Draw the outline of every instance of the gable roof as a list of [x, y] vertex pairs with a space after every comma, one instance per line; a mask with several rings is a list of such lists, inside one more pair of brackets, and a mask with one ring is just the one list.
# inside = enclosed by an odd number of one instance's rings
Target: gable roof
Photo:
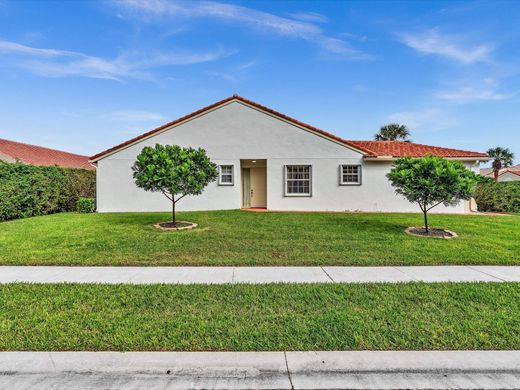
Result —
[[[505, 168], [502, 168], [499, 173], [499, 175], [508, 171], [517, 175], [519, 171], [520, 173], [520, 163], [516, 165]], [[493, 168], [484, 168], [480, 170], [480, 174], [483, 176], [493, 176], [494, 174]]]
[[489, 157], [486, 153], [474, 152], [448, 148], [420, 144], [402, 141], [348, 141], [353, 145], [369, 151], [368, 157], [390, 157], [394, 158], [401, 157], [421, 157], [429, 155], [450, 158], [471, 158], [475, 157], [480, 158], [485, 158]]
[[512, 168], [507, 168], [500, 172], [499, 175], [500, 176], [504, 174], [509, 173], [520, 176], [520, 170], [510, 169]]
[[23, 163], [28, 164], [42, 166], [58, 166], [68, 168], [75, 168], [93, 170], [96, 168], [89, 162], [89, 157], [39, 146], [12, 141], [0, 138], [0, 154], [10, 157], [14, 160], [18, 160]]
[[136, 137], [115, 146], [90, 157], [90, 161], [94, 162], [121, 149], [154, 135], [170, 127], [210, 111], [218, 107], [229, 103], [233, 101], [241, 102], [286, 121], [336, 141], [344, 144], [364, 154], [367, 152], [352, 145], [346, 140], [327, 132], [305, 123], [252, 101], [237, 95], [232, 96], [227, 98], [177, 119]]
[[[196, 111], [122, 143], [115, 146], [90, 157], [91, 162], [95, 162], [106, 156], [126, 147], [148, 138], [171, 127], [215, 109], [230, 102], [237, 101], [307, 130], [344, 145], [361, 153], [366, 157], [390, 156], [389, 150], [394, 152], [396, 157], [403, 157], [407, 156], [414, 157], [423, 156], [429, 154], [438, 155], [444, 157], [467, 157], [486, 158], [487, 154], [483, 153], [463, 151], [397, 141], [350, 141], [283, 114], [279, 112], [237, 95], [234, 95]], [[408, 146], [400, 146], [401, 142]], [[383, 147], [382, 142], [387, 144]]]

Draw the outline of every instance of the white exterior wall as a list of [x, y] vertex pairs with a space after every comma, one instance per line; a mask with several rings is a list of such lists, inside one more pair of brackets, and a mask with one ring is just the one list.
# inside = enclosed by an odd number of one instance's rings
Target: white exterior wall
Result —
[[[267, 207], [272, 210], [369, 211], [418, 211], [418, 207], [397, 196], [385, 176], [391, 166], [391, 162], [365, 162], [360, 153], [239, 102], [235, 101], [190, 120], [106, 157], [97, 162], [97, 206], [99, 212], [158, 211], [169, 211], [172, 205], [161, 193], [150, 193], [136, 187], [133, 181], [131, 167], [142, 148], [160, 143], [204, 148], [212, 160], [219, 165], [234, 165], [234, 186], [218, 186], [217, 182], [211, 183], [200, 196], [186, 197], [177, 204], [177, 210], [203, 210], [236, 209], [241, 208], [241, 178], [240, 159], [267, 159]], [[307, 164], [312, 165], [312, 197], [284, 197], [284, 165]], [[339, 168], [340, 164], [362, 164], [362, 186], [339, 186]], [[454, 208], [436, 207], [432, 212], [464, 213], [464, 202]]]
[[517, 175], [510, 172], [506, 172], [500, 175], [499, 174], [498, 181], [501, 182], [505, 182], [518, 181], [520, 180], [520, 176]]

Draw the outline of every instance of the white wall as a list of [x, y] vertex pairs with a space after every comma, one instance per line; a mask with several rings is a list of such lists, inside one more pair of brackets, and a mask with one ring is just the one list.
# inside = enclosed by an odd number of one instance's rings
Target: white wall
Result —
[[[211, 183], [201, 196], [184, 198], [177, 205], [177, 210], [199, 210], [236, 209], [241, 207], [240, 159], [267, 159], [267, 208], [274, 210], [321, 210], [340, 211], [349, 210], [372, 211], [418, 211], [417, 206], [409, 204], [406, 200], [396, 196], [385, 176], [392, 164], [388, 162], [364, 162], [360, 153], [259, 111], [239, 102], [235, 101], [106, 157], [98, 162], [97, 175], [97, 203], [99, 212], [128, 211], [169, 211], [172, 205], [162, 194], [146, 192], [136, 187], [132, 178], [131, 166], [144, 146], [152, 146], [158, 143], [205, 148], [212, 160], [217, 164], [234, 165], [235, 186], [218, 186], [217, 182]], [[312, 164], [313, 170], [312, 197], [284, 197], [283, 169], [286, 164]], [[363, 164], [362, 186], [339, 186], [339, 164]], [[431, 211], [442, 212], [464, 212], [463, 202], [453, 209], [441, 206]]]
[[500, 175], [499, 174], [498, 181], [501, 182], [505, 182], [518, 181], [520, 180], [520, 176], [517, 175], [510, 172], [506, 172]]

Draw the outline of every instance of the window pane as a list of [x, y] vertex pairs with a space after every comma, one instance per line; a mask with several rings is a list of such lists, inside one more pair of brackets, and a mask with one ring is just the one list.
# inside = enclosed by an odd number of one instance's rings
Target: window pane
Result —
[[287, 194], [291, 194], [306, 195], [310, 194], [310, 181], [311, 177], [310, 172], [310, 166], [286, 166], [286, 190]]
[[220, 172], [219, 183], [222, 184], [233, 184], [233, 166], [231, 165], [221, 165], [220, 168]]
[[359, 184], [360, 182], [360, 166], [356, 165], [342, 165], [342, 183], [350, 183]]

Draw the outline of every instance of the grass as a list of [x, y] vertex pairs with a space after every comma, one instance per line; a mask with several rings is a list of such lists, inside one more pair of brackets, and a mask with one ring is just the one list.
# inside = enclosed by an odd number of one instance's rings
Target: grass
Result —
[[0, 286], [0, 350], [175, 350], [182, 351], [321, 350], [489, 350], [520, 349], [520, 285], [512, 283], [455, 283], [433, 284], [412, 283], [408, 284], [347, 284], [315, 285], [311, 284], [231, 285], [62, 285], [13, 284]]
[[199, 224], [199, 228], [190, 231], [168, 232], [159, 231], [153, 227], [153, 223], [168, 220], [168, 213], [59, 214], [0, 223], [0, 264], [40, 265], [364, 265], [493, 264], [520, 264], [520, 219], [515, 216], [431, 215], [431, 227], [442, 227], [459, 233], [459, 239], [445, 240], [414, 237], [404, 234], [403, 230], [407, 227], [421, 224], [422, 216], [418, 214], [348, 213], [255, 213], [236, 210], [222, 211], [179, 213], [179, 219], [192, 221]]

